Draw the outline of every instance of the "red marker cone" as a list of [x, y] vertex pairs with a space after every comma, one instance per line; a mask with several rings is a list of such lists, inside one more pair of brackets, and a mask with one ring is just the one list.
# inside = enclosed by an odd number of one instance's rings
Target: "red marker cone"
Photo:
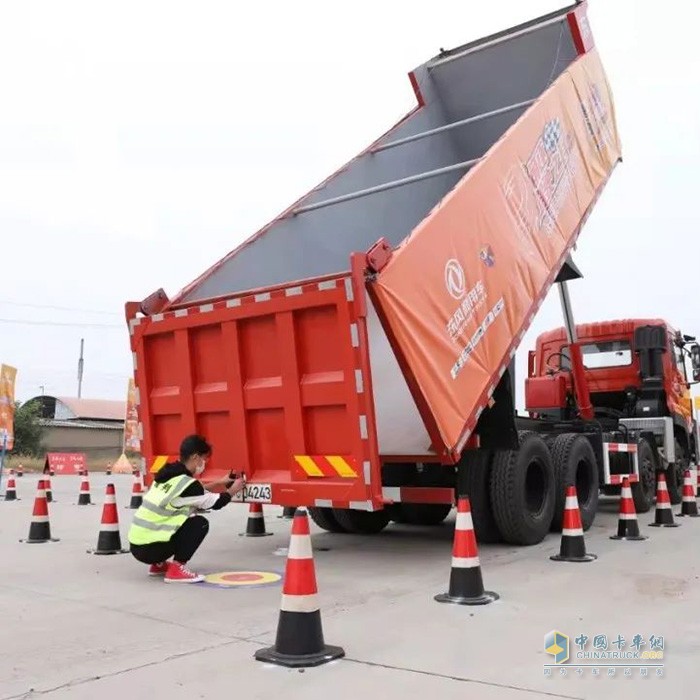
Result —
[[122, 549], [119, 526], [114, 485], [110, 483], [106, 485], [106, 490], [100, 529], [98, 537], [97, 548], [87, 552], [99, 555], [106, 555], [127, 553], [129, 551]]
[[283, 507], [283, 513], [277, 517], [283, 519], [289, 519], [289, 520], [293, 519], [296, 511], [296, 506], [292, 507]]
[[668, 493], [665, 474], [661, 471], [658, 475], [657, 486], [657, 493], [655, 515], [655, 521], [649, 526], [658, 527], [679, 527], [680, 523], [675, 523], [671, 506], [670, 498]]
[[566, 498], [563, 518], [562, 535], [559, 554], [550, 556], [552, 561], [581, 562], [590, 562], [596, 559], [597, 555], [586, 552], [585, 543], [580, 513], [575, 486], [568, 486], [566, 490]]
[[449, 587], [449, 592], [437, 595], [433, 598], [438, 602], [468, 605], [481, 605], [490, 603], [500, 598], [497, 593], [484, 590], [476, 539], [472, 520], [470, 502], [468, 497], [459, 497], [457, 505], [457, 517], [454, 537]]
[[245, 533], [240, 533], [239, 536], [258, 537], [271, 535], [274, 533], [266, 532], [262, 505], [258, 503], [250, 503], [249, 514]]
[[79, 494], [78, 505], [91, 505], [91, 498], [89, 480], [86, 472], [84, 472], [82, 480]]
[[9, 475], [7, 482], [5, 496], [5, 501], [11, 501], [18, 500], [16, 492], [16, 485], [14, 473], [11, 469]]
[[610, 536], [610, 539], [619, 540], [645, 540], [649, 538], [640, 534], [632, 493], [628, 478], [624, 476], [621, 493], [617, 535]]
[[143, 498], [142, 493], [143, 491], [140, 476], [137, 472], [133, 472], [134, 479], [133, 483], [131, 499], [129, 507], [131, 509], [137, 509], [141, 506]]
[[110, 476], [112, 472], [112, 462], [108, 462], [106, 470], [106, 475]]
[[17, 470], [17, 475], [18, 477], [22, 477], [23, 475], [23, 465], [21, 464], [19, 464]]
[[317, 595], [317, 587], [307, 511], [301, 507], [297, 511], [293, 522], [288, 555], [275, 645], [255, 652], [255, 659], [262, 661], [293, 668], [317, 666], [344, 656], [346, 652], [340, 647], [326, 645], [324, 641], [320, 611]]
[[687, 516], [692, 517], [700, 517], [693, 486], [693, 481], [690, 470], [686, 470], [684, 476], [684, 482], [682, 500], [682, 505], [681, 512], [677, 515], [681, 517]]
[[19, 540], [27, 543], [35, 543], [56, 542], [60, 540], [51, 537], [48, 507], [44, 480], [38, 480], [37, 491], [27, 540]]

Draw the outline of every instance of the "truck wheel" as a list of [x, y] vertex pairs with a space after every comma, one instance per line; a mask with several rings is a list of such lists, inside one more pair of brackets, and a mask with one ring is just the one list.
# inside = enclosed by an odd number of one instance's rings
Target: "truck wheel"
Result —
[[464, 452], [458, 467], [458, 495], [465, 493], [469, 496], [472, 516], [476, 538], [479, 543], [499, 543], [503, 541], [494, 517], [490, 497], [490, 477], [493, 457], [493, 453], [488, 450], [469, 450]]
[[590, 442], [582, 435], [569, 433], [558, 436], [551, 444], [551, 450], [556, 482], [554, 515], [551, 526], [552, 531], [560, 532], [562, 527], [566, 492], [566, 486], [575, 485], [583, 529], [588, 530], [594, 521], [597, 510], [599, 493], [599, 478], [597, 462]]
[[329, 532], [338, 533], [347, 532], [338, 522], [334, 516], [333, 509], [324, 507], [309, 507], [308, 510], [310, 516], [314, 523], [320, 528]]
[[346, 531], [355, 534], [375, 534], [384, 529], [390, 520], [390, 516], [386, 509], [379, 511], [366, 511], [346, 509], [337, 509], [333, 508], [333, 514], [340, 527]]
[[529, 433], [521, 437], [521, 448], [517, 450], [497, 451], [492, 467], [490, 479], [491, 502], [496, 523], [503, 538], [508, 544], [531, 545], [541, 542], [549, 531], [555, 504], [555, 486], [554, 469], [550, 453], [541, 437], [535, 434]]
[[667, 487], [671, 504], [675, 505], [681, 503], [682, 499], [682, 490], [685, 470], [689, 468], [689, 461], [678, 439], [676, 439], [675, 444], [676, 460], [674, 464], [669, 465], [666, 474]]
[[644, 513], [650, 510], [654, 502], [656, 485], [656, 461], [654, 451], [650, 443], [645, 439], [641, 439], [638, 444], [638, 455], [639, 473], [640, 481], [632, 484], [631, 488], [636, 513]]
[[392, 518], [395, 522], [414, 525], [427, 526], [435, 526], [441, 524], [449, 514], [452, 509], [452, 505], [448, 504], [402, 503], [398, 505], [396, 515]]

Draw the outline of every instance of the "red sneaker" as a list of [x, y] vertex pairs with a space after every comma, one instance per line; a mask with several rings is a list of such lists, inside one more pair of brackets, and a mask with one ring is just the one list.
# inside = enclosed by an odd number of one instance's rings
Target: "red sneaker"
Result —
[[168, 563], [164, 581], [167, 583], [196, 583], [204, 580], [204, 576], [189, 571], [183, 564], [174, 561]]
[[168, 562], [161, 562], [163, 563], [152, 564], [149, 568], [149, 576], [160, 576], [165, 575], [168, 568]]

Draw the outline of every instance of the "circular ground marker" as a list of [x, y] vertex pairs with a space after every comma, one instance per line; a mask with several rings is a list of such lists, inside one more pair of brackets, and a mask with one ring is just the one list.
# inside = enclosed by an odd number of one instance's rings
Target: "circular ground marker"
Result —
[[281, 574], [275, 572], [253, 571], [233, 571], [229, 572], [212, 573], [205, 576], [205, 583], [222, 587], [262, 586], [278, 584], [282, 578]]

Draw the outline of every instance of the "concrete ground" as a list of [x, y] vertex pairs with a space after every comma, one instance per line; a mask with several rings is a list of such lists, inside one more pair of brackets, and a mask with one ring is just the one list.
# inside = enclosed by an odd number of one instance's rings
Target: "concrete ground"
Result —
[[[697, 546], [700, 519], [679, 518], [677, 529], [648, 528], [653, 513], [638, 516], [646, 542], [621, 542], [608, 539], [616, 527], [616, 500], [604, 503], [592, 529], [586, 535], [587, 549], [600, 557], [591, 564], [555, 563], [548, 558], [560, 548], [557, 534], [535, 547], [481, 546], [480, 553], [485, 587], [501, 594], [497, 603], [476, 607], [441, 605], [432, 599], [448, 585], [454, 515], [438, 529], [392, 525], [379, 535], [370, 537], [329, 534], [311, 527], [326, 643], [343, 646], [347, 657], [317, 668], [295, 671], [255, 661], [254, 651], [275, 641], [281, 586], [224, 589], [203, 584], [176, 587], [151, 578], [130, 555], [96, 556], [85, 552], [96, 544], [105, 484], [109, 477], [91, 476], [93, 506], [76, 506], [79, 477], [54, 477], [50, 518], [52, 533], [61, 542], [31, 545], [17, 541], [28, 533], [37, 475], [26, 475], [17, 481], [21, 501], [0, 503], [0, 700], [37, 697], [83, 699], [128, 697], [133, 700], [236, 697], [295, 700], [432, 697], [442, 700], [471, 697], [487, 700], [543, 698], [627, 698], [686, 697], [695, 681], [700, 639], [700, 557]], [[258, 538], [238, 537], [245, 528], [246, 508], [234, 506], [210, 515], [211, 533], [190, 566], [204, 573], [238, 570], [283, 571], [291, 522], [277, 518], [282, 509], [266, 507], [266, 527], [274, 536]], [[557, 667], [545, 678], [543, 666], [554, 661], [543, 649], [543, 636], [553, 628], [570, 636], [573, 656], [576, 636], [606, 634], [610, 643], [621, 634], [629, 645], [634, 635], [649, 636], [664, 636], [663, 678], [650, 666], [646, 678], [635, 667], [627, 677], [623, 666], [610, 678], [604, 664], [596, 677], [589, 666], [579, 676], [573, 659], [564, 678]], [[112, 476], [122, 507], [130, 500], [131, 476]], [[119, 507], [122, 545], [133, 510]]]

